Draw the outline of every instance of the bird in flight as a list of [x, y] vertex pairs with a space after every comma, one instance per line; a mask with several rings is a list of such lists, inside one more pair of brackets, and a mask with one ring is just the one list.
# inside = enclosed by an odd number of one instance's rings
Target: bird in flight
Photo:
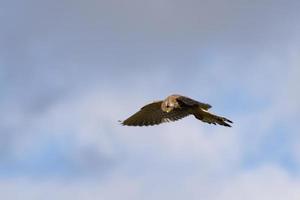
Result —
[[212, 106], [208, 104], [197, 101], [185, 96], [177, 95], [170, 95], [164, 100], [158, 101], [148, 104], [144, 106], [137, 112], [127, 119], [121, 122], [122, 125], [131, 126], [148, 126], [157, 125], [166, 122], [175, 121], [183, 118], [189, 115], [194, 115], [197, 119], [207, 123], [216, 125], [217, 124], [229, 127], [231, 126], [232, 121], [224, 117], [216, 115], [208, 111]]

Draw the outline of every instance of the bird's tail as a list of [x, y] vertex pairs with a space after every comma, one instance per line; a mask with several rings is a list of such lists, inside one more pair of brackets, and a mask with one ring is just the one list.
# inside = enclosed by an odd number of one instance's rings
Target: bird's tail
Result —
[[218, 116], [207, 111], [203, 109], [199, 108], [197, 112], [193, 113], [196, 118], [202, 121], [207, 123], [216, 125], [217, 124], [229, 127], [231, 127], [230, 123], [234, 123], [232, 121], [224, 117]]

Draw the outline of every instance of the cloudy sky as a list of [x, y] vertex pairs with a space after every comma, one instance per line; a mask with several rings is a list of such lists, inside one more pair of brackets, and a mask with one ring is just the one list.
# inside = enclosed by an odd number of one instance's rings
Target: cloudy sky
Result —
[[[189, 0], [185, 1], [169, 0], [97, 0], [51, 0], [39, 1], [35, 0], [19, 1], [1, 1], [0, 12], [0, 89], [0, 196], [6, 200], [59, 199], [152, 200], [156, 199], [223, 200], [298, 200], [300, 196], [300, 137], [299, 133], [300, 105], [300, 2], [291, 0], [284, 1], [270, 0], [253, 1], [239, 0]], [[121, 127], [117, 121], [126, 118], [145, 104], [162, 98], [173, 93], [180, 93], [213, 105], [212, 111], [223, 115], [236, 122], [232, 128], [208, 125], [188, 117], [180, 121], [147, 128]]]

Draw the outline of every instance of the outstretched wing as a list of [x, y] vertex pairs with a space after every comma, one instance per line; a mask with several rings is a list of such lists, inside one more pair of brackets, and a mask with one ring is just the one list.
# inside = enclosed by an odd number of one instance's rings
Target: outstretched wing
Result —
[[197, 101], [192, 99], [188, 97], [183, 96], [179, 96], [175, 99], [180, 103], [187, 105], [185, 106], [190, 106], [195, 107], [193, 106], [198, 106], [203, 109], [207, 110], [211, 108], [212, 106], [208, 104]]
[[157, 101], [159, 102], [154, 102], [146, 105], [139, 110], [141, 111], [139, 111], [121, 123], [124, 125], [131, 126], [143, 126], [156, 125], [164, 122], [175, 121], [187, 116], [190, 114], [187, 108], [178, 108], [174, 109], [168, 113], [163, 111], [162, 112], [161, 105], [162, 101]]

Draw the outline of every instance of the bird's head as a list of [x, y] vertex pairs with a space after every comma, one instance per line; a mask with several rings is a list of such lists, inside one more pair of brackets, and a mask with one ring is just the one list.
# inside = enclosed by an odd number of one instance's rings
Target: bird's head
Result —
[[166, 98], [168, 99], [164, 100], [161, 106], [161, 108], [163, 111], [168, 113], [172, 111], [176, 106], [176, 100], [175, 103], [173, 99]]

